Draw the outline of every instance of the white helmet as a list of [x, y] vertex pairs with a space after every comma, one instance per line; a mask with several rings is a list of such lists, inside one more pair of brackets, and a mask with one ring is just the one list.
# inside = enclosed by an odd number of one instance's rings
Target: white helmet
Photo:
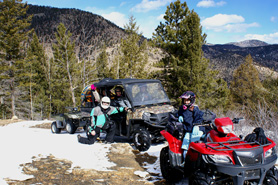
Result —
[[110, 107], [110, 98], [106, 96], [102, 98], [101, 101], [101, 107], [104, 109], [106, 109]]

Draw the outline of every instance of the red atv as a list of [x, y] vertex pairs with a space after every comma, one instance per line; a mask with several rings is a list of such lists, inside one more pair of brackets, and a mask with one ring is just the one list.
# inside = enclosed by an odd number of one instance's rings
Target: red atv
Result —
[[269, 185], [277, 185], [278, 179], [278, 175], [277, 170], [274, 165], [276, 163], [277, 157], [275, 149], [275, 143], [270, 139], [265, 137], [266, 144], [262, 144], [258, 141], [248, 142], [237, 136], [232, 133], [234, 123], [238, 123], [241, 118], [236, 118], [232, 120], [228, 117], [214, 119], [214, 121], [206, 121], [202, 124], [210, 127], [211, 129], [206, 136], [199, 141], [190, 143], [185, 158], [183, 156], [183, 151], [181, 147], [183, 135], [182, 124], [177, 121], [173, 121], [169, 122], [165, 130], [161, 131], [161, 133], [167, 141], [169, 146], [163, 148], [160, 153], [160, 164], [162, 175], [167, 181], [176, 182], [180, 180], [185, 176], [189, 176], [189, 184], [197, 185], [222, 184], [227, 184], [242, 185], [246, 184], [255, 185], [260, 185], [264, 184]]

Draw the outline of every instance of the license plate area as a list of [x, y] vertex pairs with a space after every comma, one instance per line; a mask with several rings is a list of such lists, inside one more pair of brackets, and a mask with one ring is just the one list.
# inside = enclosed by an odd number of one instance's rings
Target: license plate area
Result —
[[244, 175], [245, 173], [245, 178], [248, 179], [259, 179], [260, 177], [260, 169], [252, 169], [254, 170], [249, 170], [245, 171], [245, 172]]

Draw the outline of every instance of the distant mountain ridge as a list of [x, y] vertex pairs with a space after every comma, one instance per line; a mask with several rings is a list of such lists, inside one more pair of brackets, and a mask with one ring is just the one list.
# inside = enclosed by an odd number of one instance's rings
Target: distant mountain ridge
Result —
[[241, 47], [254, 47], [265, 46], [269, 45], [268, 43], [258, 40], [244, 40], [246, 41], [237, 42], [233, 42], [226, 44], [229, 45], [233, 45]]
[[[232, 78], [232, 74], [235, 69], [241, 64], [245, 61], [246, 56], [250, 54], [252, 56], [254, 64], [262, 67], [266, 67], [272, 69], [277, 72], [278, 70], [278, 44], [271, 45], [261, 41], [256, 41], [253, 40], [249, 41], [245, 41], [238, 43], [218, 45], [203, 45], [204, 56], [210, 60], [213, 68], [219, 71], [221, 77], [223, 77], [226, 81], [230, 81]], [[245, 45], [242, 47], [236, 45]]]

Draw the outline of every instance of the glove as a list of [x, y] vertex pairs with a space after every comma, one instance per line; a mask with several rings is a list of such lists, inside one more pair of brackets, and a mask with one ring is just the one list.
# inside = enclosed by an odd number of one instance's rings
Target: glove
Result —
[[88, 126], [86, 132], [87, 136], [91, 134], [92, 129], [91, 126]]
[[255, 133], [250, 133], [252, 134], [248, 134], [244, 139], [244, 141], [250, 142], [254, 142], [255, 141], [257, 136], [256, 135]]
[[182, 116], [179, 116], [178, 120], [180, 123], [184, 123], [182, 122], [184, 121]]
[[256, 141], [257, 140], [260, 144], [264, 144], [263, 145], [268, 143], [268, 141], [264, 133], [264, 130], [260, 127], [255, 128], [253, 131], [256, 135], [257, 137]]
[[91, 90], [94, 91], [96, 90], [96, 86], [95, 88], [94, 84], [91, 85]]

